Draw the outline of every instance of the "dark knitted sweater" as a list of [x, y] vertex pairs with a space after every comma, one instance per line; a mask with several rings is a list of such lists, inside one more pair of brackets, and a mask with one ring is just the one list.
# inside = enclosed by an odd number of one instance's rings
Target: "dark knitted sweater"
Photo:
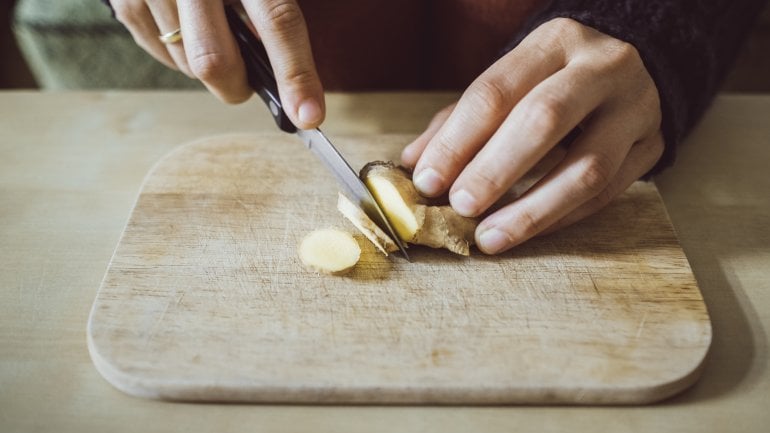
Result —
[[530, 32], [540, 24], [557, 17], [567, 17], [635, 46], [658, 89], [663, 117], [662, 130], [666, 145], [665, 153], [654, 169], [648, 174], [654, 174], [673, 163], [675, 147], [693, 127], [713, 99], [739, 48], [767, 0], [554, 0], [531, 20], [506, 49], [511, 50]]

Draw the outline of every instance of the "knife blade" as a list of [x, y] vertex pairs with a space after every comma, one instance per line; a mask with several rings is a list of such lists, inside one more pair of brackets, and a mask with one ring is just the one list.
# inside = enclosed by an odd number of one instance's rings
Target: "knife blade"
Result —
[[409, 260], [405, 247], [380, 207], [364, 183], [342, 155], [319, 128], [305, 130], [296, 128], [284, 111], [279, 95], [276, 81], [264, 46], [255, 36], [248, 24], [243, 10], [236, 10], [233, 6], [227, 5], [225, 10], [228, 23], [238, 45], [246, 67], [248, 81], [250, 85], [267, 106], [277, 126], [283, 131], [296, 134], [310, 151], [330, 170], [347, 193], [349, 199], [358, 206], [384, 231], [389, 234], [405, 258]]

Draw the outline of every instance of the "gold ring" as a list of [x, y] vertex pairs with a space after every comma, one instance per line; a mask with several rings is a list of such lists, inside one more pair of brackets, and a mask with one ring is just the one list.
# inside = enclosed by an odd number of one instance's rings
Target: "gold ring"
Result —
[[181, 41], [182, 39], [181, 29], [179, 28], [177, 29], [159, 36], [160, 41], [166, 44], [172, 44]]

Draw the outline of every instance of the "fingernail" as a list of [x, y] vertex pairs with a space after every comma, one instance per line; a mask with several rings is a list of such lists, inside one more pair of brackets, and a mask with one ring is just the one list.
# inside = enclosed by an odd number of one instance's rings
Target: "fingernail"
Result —
[[463, 216], [469, 217], [476, 216], [478, 209], [478, 202], [474, 196], [464, 189], [462, 189], [450, 194], [450, 201], [451, 205], [455, 210], [456, 212]]
[[484, 252], [488, 254], [495, 254], [503, 250], [509, 246], [510, 242], [509, 236], [504, 232], [496, 228], [491, 228], [482, 232], [478, 237], [479, 248]]
[[311, 99], [306, 99], [300, 106], [298, 110], [298, 117], [301, 122], [310, 125], [317, 123], [321, 119], [322, 115], [321, 109], [319, 104], [315, 100]]
[[443, 185], [441, 176], [433, 168], [427, 168], [422, 170], [413, 177], [413, 182], [418, 191], [429, 196], [437, 195], [441, 192]]

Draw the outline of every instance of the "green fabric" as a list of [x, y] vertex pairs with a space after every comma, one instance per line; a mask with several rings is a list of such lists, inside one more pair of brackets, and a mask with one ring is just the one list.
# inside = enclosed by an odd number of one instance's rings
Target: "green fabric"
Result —
[[110, 16], [110, 10], [97, 0], [19, 0], [14, 11], [13, 29], [22, 52], [42, 89], [88, 89], [131, 88], [135, 89], [160, 88], [203, 88], [198, 82], [165, 67], [136, 45], [127, 30]]

